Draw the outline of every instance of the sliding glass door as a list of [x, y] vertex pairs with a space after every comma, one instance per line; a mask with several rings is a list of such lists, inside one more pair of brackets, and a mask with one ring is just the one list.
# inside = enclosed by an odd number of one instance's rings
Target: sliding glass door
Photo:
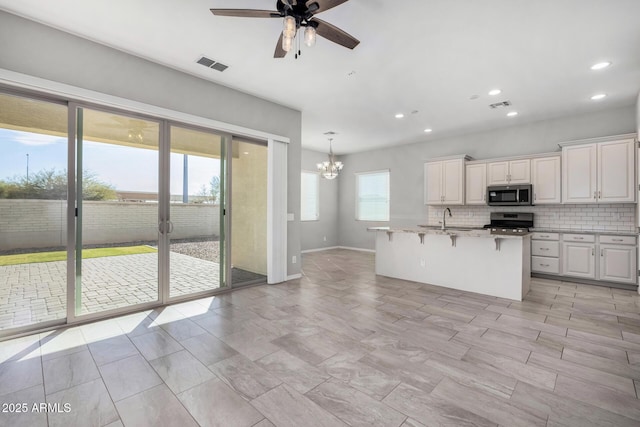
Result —
[[149, 117], [70, 102], [57, 102], [0, 91], [0, 291], [0, 336], [44, 326], [76, 322], [211, 294], [220, 289], [267, 281], [267, 143], [241, 138], [232, 138], [230, 134]]
[[76, 160], [76, 206], [75, 267], [75, 316], [100, 313], [159, 301], [159, 282], [158, 278], [159, 166], [160, 124], [155, 121], [86, 108], [77, 108]]
[[168, 245], [169, 287], [169, 297], [173, 298], [201, 294], [223, 287], [225, 283], [224, 207], [225, 203], [225, 150], [229, 136], [212, 132], [171, 125], [169, 130], [170, 150], [170, 181]]
[[67, 159], [68, 154], [67, 131], [67, 107], [63, 104], [0, 93], [0, 337], [6, 331], [26, 328], [30, 326], [64, 322], [67, 315]]
[[268, 180], [267, 171], [268, 166], [267, 155], [268, 151], [266, 145], [258, 142], [234, 138], [231, 153], [231, 182], [230, 189], [231, 211], [231, 257], [230, 261], [232, 286], [262, 282], [266, 281], [267, 271], [267, 184]]

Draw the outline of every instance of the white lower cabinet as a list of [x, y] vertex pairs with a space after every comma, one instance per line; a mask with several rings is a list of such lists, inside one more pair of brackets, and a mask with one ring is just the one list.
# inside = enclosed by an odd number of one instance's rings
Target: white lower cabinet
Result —
[[595, 244], [587, 243], [563, 242], [563, 274], [567, 276], [577, 277], [591, 279], [595, 279]]
[[547, 274], [626, 284], [637, 284], [637, 247], [636, 236], [627, 236], [603, 234], [549, 233], [532, 233], [531, 260], [531, 270], [535, 273]]
[[636, 250], [635, 246], [629, 246], [600, 244], [600, 260], [599, 279], [606, 281], [630, 283], [635, 283], [636, 279]]

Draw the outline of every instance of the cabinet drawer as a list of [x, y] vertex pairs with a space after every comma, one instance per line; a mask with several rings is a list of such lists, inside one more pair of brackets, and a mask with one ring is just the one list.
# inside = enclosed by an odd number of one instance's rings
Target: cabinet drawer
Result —
[[559, 233], [551, 233], [539, 232], [535, 232], [533, 233], [532, 234], [532, 240], [559, 240]]
[[542, 256], [549, 257], [559, 257], [559, 242], [555, 241], [540, 241], [532, 240], [532, 255]]
[[563, 234], [563, 241], [568, 242], [573, 242], [594, 243], [595, 241], [595, 235], [585, 234], [565, 234], [567, 233]]
[[599, 239], [600, 243], [613, 244], [632, 245], [636, 245], [636, 240], [635, 236], [626, 236], [604, 235], [600, 235]]
[[531, 271], [538, 272], [554, 274], [560, 274], [559, 258], [552, 258], [536, 256], [532, 256], [531, 263]]

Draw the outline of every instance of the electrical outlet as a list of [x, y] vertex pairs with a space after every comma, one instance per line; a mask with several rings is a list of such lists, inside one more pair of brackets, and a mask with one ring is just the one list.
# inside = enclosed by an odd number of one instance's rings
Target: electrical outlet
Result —
[[292, 256], [292, 264], [296, 264], [297, 262], [297, 256]]
[[426, 262], [425, 259], [420, 259], [420, 266], [424, 268], [426, 266]]

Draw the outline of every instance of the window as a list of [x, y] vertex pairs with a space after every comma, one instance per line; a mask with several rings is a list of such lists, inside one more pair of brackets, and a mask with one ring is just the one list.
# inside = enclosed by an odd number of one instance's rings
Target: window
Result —
[[390, 191], [390, 174], [388, 169], [382, 171], [368, 172], [356, 174], [356, 219], [364, 221], [389, 221]]
[[319, 219], [319, 174], [315, 172], [309, 172], [303, 171], [301, 174], [301, 221], [315, 221]]

